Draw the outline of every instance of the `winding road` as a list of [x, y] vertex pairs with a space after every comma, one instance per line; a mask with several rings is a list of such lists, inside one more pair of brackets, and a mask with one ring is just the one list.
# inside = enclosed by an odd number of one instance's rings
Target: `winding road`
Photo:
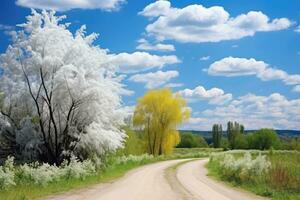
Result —
[[[122, 178], [110, 183], [96, 185], [92, 187], [69, 192], [59, 195], [51, 196], [43, 200], [248, 200], [265, 199], [247, 192], [232, 188], [222, 183], [213, 180], [205, 175], [207, 172], [204, 166], [208, 159], [202, 160], [191, 160], [187, 162], [187, 160], [177, 160], [165, 161], [153, 164], [147, 165], [131, 171]], [[176, 165], [180, 164], [176, 170], [170, 170], [171, 167]]]

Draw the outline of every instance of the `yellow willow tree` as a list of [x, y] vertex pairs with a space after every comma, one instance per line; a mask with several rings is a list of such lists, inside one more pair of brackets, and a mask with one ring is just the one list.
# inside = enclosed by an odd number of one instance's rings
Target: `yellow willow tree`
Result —
[[147, 92], [144, 96], [140, 98], [134, 112], [133, 123], [135, 127], [141, 130], [144, 134], [144, 138], [147, 145], [147, 149], [148, 153], [155, 155], [170, 154], [175, 146], [180, 142], [180, 137], [178, 132], [176, 129], [183, 121], [188, 119], [190, 115], [190, 110], [186, 106], [186, 101], [178, 94], [173, 94], [170, 89], [161, 89], [157, 90], [152, 90]]

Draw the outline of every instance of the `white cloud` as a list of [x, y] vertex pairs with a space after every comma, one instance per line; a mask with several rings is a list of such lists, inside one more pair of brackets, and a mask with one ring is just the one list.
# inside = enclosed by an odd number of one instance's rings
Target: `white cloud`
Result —
[[241, 76], [254, 75], [259, 73], [267, 68], [267, 64], [261, 61], [256, 61], [256, 60], [252, 58], [251, 59], [241, 58], [227, 57], [222, 59], [211, 64], [209, 68], [208, 69], [208, 74], [216, 76], [228, 76], [226, 77]]
[[177, 8], [171, 7], [171, 3], [169, 1], [159, 0], [150, 4], [146, 8], [138, 14], [155, 19], [156, 20], [146, 27], [147, 34], [155, 36], [160, 41], [171, 39], [181, 42], [192, 42], [196, 43], [207, 42], [217, 42], [225, 40], [229, 40], [238, 39], [249, 36], [253, 36], [257, 32], [262, 32], [282, 30], [291, 26], [292, 22], [286, 18], [276, 18], [272, 20], [262, 12], [258, 11], [251, 11], [245, 14], [241, 14], [233, 18], [223, 7], [215, 6], [207, 8], [201, 5], [195, 4], [187, 6], [183, 8]]
[[287, 85], [295, 85], [300, 84], [300, 74], [291, 75], [286, 72], [282, 70], [270, 67], [268, 64], [262, 61], [258, 61], [252, 58], [249, 59], [245, 58], [241, 58], [227, 57], [222, 59], [211, 64], [207, 70], [208, 74], [215, 76], [222, 76], [229, 77], [240, 76], [244, 76], [255, 75], [260, 79], [264, 81], [275, 80], [281, 80]]
[[169, 83], [164, 86], [165, 87], [170, 88], [174, 88], [181, 87], [185, 84], [179, 83]]
[[15, 28], [13, 26], [2, 24], [0, 24], [0, 30], [9, 31], [13, 30]]
[[185, 89], [177, 92], [188, 101], [190, 102], [194, 102], [204, 100], [208, 101], [210, 104], [214, 104], [221, 105], [229, 102], [232, 98], [232, 94], [228, 93], [227, 95], [222, 89], [216, 88], [214, 88], [207, 90], [202, 86], [199, 86], [193, 89]]
[[30, 8], [41, 9], [48, 9], [59, 11], [65, 11], [78, 8], [81, 9], [100, 9], [108, 11], [118, 10], [122, 4], [126, 2], [126, 0], [17, 0], [16, 3], [17, 5]]
[[206, 61], [210, 59], [210, 56], [204, 56], [200, 58], [200, 61]]
[[137, 47], [135, 48], [139, 50], [154, 51], [175, 51], [175, 49], [174, 45], [170, 44], [164, 44], [160, 43], [156, 44], [150, 44], [147, 40], [143, 39], [141, 39], [137, 42], [139, 43]]
[[176, 77], [179, 75], [178, 71], [159, 71], [155, 72], [152, 72], [144, 74], [137, 74], [130, 77], [129, 80], [140, 83], [145, 83], [145, 87], [148, 89], [153, 89], [161, 86], [165, 84], [171, 80], [171, 79]]
[[300, 92], [300, 85], [296, 85], [293, 89], [293, 92]]
[[139, 12], [139, 15], [142, 15], [148, 17], [157, 17], [163, 15], [165, 15], [170, 11], [171, 7], [171, 3], [169, 1], [165, 0], [160, 0], [153, 3], [152, 3], [145, 7], [143, 11]]
[[268, 96], [259, 96], [252, 94], [242, 96], [237, 99], [232, 101], [225, 106], [219, 106], [215, 108], [205, 110], [198, 114], [200, 117], [195, 116], [188, 122], [184, 124], [183, 128], [188, 129], [210, 130], [214, 123], [219, 123], [223, 124], [224, 129], [228, 121], [237, 121], [245, 125], [246, 129], [272, 128], [279, 129], [300, 129], [299, 121], [300, 119], [300, 99], [289, 100], [284, 96], [278, 93], [274, 93]]
[[295, 32], [300, 33], [300, 26], [298, 26], [295, 30]]
[[132, 53], [121, 53], [116, 55], [112, 55], [111, 58], [111, 63], [116, 65], [120, 67], [118, 71], [122, 73], [133, 73], [137, 72], [144, 71], [155, 68], [162, 68], [166, 65], [176, 64], [182, 62], [174, 55], [163, 56], [153, 55], [146, 52], [136, 52]]

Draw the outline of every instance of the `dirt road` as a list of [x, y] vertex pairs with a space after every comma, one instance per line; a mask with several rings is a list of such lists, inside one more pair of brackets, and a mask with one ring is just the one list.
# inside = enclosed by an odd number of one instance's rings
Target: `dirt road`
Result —
[[[70, 192], [46, 198], [45, 200], [178, 200], [190, 199], [195, 200], [247, 200], [262, 199], [251, 194], [233, 189], [212, 180], [206, 176], [206, 170], [204, 165], [208, 160], [200, 160], [188, 162], [179, 167], [177, 172], [174, 175], [177, 179], [173, 182], [166, 178], [165, 173], [166, 169], [183, 161], [184, 160], [174, 160], [170, 161], [165, 161], [141, 167], [130, 172], [122, 178], [114, 182], [105, 184], [101, 184], [85, 189]], [[177, 190], [174, 186], [175, 185], [182, 187], [181, 190]]]
[[213, 180], [209, 177], [206, 176], [207, 172], [205, 165], [208, 161], [206, 158], [205, 160], [201, 160], [193, 161], [187, 163], [178, 168], [176, 176], [178, 181], [182, 186], [189, 194], [188, 199], [203, 200], [261, 200], [266, 198], [259, 197], [253, 194], [230, 187], [222, 183]]

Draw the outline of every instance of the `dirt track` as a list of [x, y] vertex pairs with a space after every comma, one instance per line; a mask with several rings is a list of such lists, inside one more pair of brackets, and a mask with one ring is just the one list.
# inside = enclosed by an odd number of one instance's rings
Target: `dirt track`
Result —
[[[206, 170], [204, 166], [207, 160], [200, 160], [188, 162], [179, 167], [177, 172], [173, 175], [176, 177], [176, 181], [166, 178], [165, 173], [166, 169], [183, 161], [184, 160], [174, 160], [170, 161], [165, 161], [141, 167], [126, 174], [123, 178], [111, 183], [101, 184], [85, 189], [70, 192], [46, 198], [46, 200], [175, 200], [179, 199], [204, 200], [246, 200], [263, 199], [249, 193], [231, 188], [221, 183], [212, 180], [206, 176]], [[183, 187], [178, 191], [178, 186]], [[175, 188], [174, 185], [178, 185]]]

